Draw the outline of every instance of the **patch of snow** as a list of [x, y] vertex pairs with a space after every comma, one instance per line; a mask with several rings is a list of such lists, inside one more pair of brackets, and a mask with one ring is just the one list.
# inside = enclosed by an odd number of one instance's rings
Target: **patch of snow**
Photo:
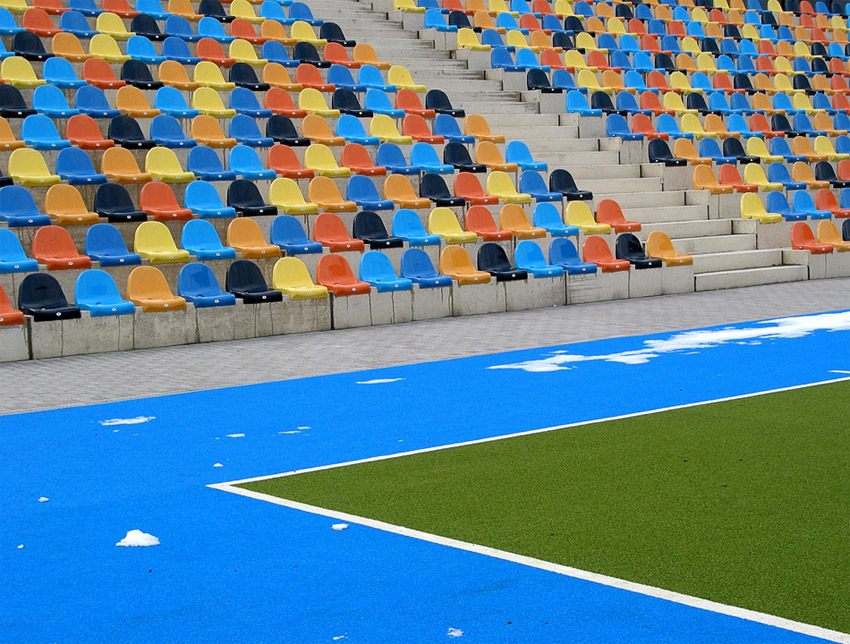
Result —
[[21, 544], [17, 546], [17, 549], [24, 549], [24, 544]]
[[215, 463], [213, 466], [214, 468], [218, 468], [223, 467], [223, 464], [219, 463]]
[[447, 635], [450, 637], [455, 638], [462, 637], [464, 633], [462, 629], [454, 628], [449, 627]]
[[155, 536], [135, 529], [127, 532], [126, 536], [120, 541], [115, 544], [116, 546], [129, 547], [143, 547], [159, 545], [161, 541]]
[[335, 641], [337, 641], [348, 638], [346, 634], [343, 634], [345, 635], [335, 636], [332, 639]]
[[285, 434], [299, 434], [302, 432], [299, 430], [292, 430], [290, 431], [285, 431], [277, 432], [277, 433], [282, 435]]
[[155, 417], [138, 416], [133, 418], [117, 418], [98, 421], [102, 426], [131, 425], [145, 423], [155, 419]]
[[336, 531], [341, 531], [346, 529], [350, 526], [349, 525], [345, 523], [337, 523], [339, 524], [334, 524], [332, 525], [332, 529]]
[[829, 373], [846, 374], [850, 374], [850, 371], [844, 370], [830, 370]]
[[237, 433], [235, 434], [230, 434], [226, 435], [227, 437], [234, 438], [240, 438], [245, 437], [245, 434], [243, 433]]
[[50, 499], [47, 497], [41, 496], [43, 497], [39, 497], [38, 502], [40, 503], [44, 503], [49, 501]]
[[296, 428], [299, 430], [308, 430], [312, 428], [309, 426], [300, 426]]
[[388, 378], [384, 379], [376, 379], [364, 381], [359, 381], [355, 384], [369, 385], [374, 384], [384, 384], [391, 383], [404, 380], [404, 378]]

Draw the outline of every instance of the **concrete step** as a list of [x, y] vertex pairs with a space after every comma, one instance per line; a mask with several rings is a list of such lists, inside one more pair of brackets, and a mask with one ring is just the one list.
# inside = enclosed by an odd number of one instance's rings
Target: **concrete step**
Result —
[[719, 235], [708, 237], [693, 237], [676, 239], [675, 246], [678, 252], [695, 256], [699, 254], [754, 250], [756, 246], [755, 235]]
[[804, 280], [808, 279], [808, 268], [804, 266], [774, 266], [739, 270], [730, 270], [699, 274], [695, 274], [695, 290], [702, 291], [724, 289]]
[[644, 241], [650, 233], [657, 230], [664, 232], [672, 239], [703, 237], [732, 234], [731, 220], [718, 219], [714, 220], [699, 220], [670, 222], [642, 223], [642, 229], [638, 236]]
[[[685, 194], [679, 191], [622, 193], [619, 186], [620, 180], [615, 183], [609, 183], [601, 182], [602, 188], [597, 190], [589, 189], [593, 190], [595, 201], [604, 198], [610, 198], [616, 200], [622, 209], [645, 208], [668, 206], [682, 206]], [[582, 180], [578, 187], [585, 189], [585, 185], [595, 185], [586, 180]], [[617, 190], [616, 193], [610, 190]]]
[[[677, 206], [642, 208], [632, 208], [624, 209], [624, 216], [629, 220], [637, 221], [645, 225], [656, 224], [662, 224], [672, 222], [690, 222], [706, 220], [708, 215], [707, 207], [696, 205], [677, 205]], [[624, 169], [630, 166], [619, 166]], [[667, 230], [662, 225], [661, 230]]]
[[[610, 165], [606, 170], [606, 175], [607, 179], [636, 178], [640, 177], [640, 168], [636, 165]], [[577, 183], [590, 179], [598, 179], [600, 175], [599, 168], [594, 166], [588, 166], [586, 167], [575, 167], [569, 170]], [[551, 163], [551, 167], [563, 167], [564, 160], [563, 156], [547, 158], [541, 154], [541, 159]]]
[[618, 179], [616, 183], [612, 183], [606, 175], [606, 169], [602, 168], [595, 179], [585, 179], [582, 183], [582, 189], [591, 190], [594, 194], [613, 193], [627, 193], [660, 195], [662, 188], [660, 178], [654, 177], [645, 177], [623, 178]]
[[754, 250], [724, 253], [711, 253], [694, 256], [694, 270], [696, 274], [769, 267], [782, 265], [782, 249], [761, 249]]
[[[526, 136], [524, 127], [521, 132], [516, 132], [514, 128], [503, 127], [498, 130], [491, 125], [493, 132], [505, 133], [508, 139], [519, 139], [525, 142], [528, 146], [536, 160], [546, 160], [544, 157], [560, 160], [565, 152], [581, 151], [586, 152], [598, 152], [598, 142], [594, 139], [586, 139], [566, 138], [562, 139], [546, 138], [540, 138], [532, 135]], [[535, 128], [529, 128], [533, 135]], [[510, 132], [515, 132], [512, 137]]]
[[[570, 126], [560, 126], [558, 122], [558, 115], [552, 114], [529, 114], [523, 121], [523, 128], [530, 126], [538, 127], [543, 126], [551, 126], [558, 127], [559, 138], [577, 138], [577, 128]], [[484, 114], [492, 128], [512, 128], [516, 127], [516, 121], [512, 115], [491, 112], [486, 105], [482, 103], [477, 113]], [[469, 101], [473, 101], [472, 96]]]

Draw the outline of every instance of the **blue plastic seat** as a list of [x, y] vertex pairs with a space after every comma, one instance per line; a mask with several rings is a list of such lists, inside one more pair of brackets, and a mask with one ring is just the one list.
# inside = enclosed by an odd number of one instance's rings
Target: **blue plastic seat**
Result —
[[121, 114], [119, 110], [111, 108], [103, 90], [93, 85], [84, 85], [77, 90], [74, 102], [76, 107], [81, 113], [97, 118], [111, 119]]
[[349, 178], [346, 188], [346, 199], [350, 201], [354, 201], [359, 207], [365, 210], [394, 210], [394, 202], [390, 199], [381, 199], [376, 187], [372, 180], [369, 177], [361, 175], [355, 175]]
[[766, 207], [767, 211], [780, 214], [786, 221], [799, 221], [807, 219], [807, 213], [794, 212], [788, 202], [784, 194], [780, 191], [773, 191], [767, 194]]
[[378, 148], [376, 154], [376, 165], [386, 167], [391, 174], [418, 175], [422, 169], [417, 166], [407, 162], [401, 149], [398, 145], [391, 143], [382, 143]]
[[642, 109], [640, 108], [634, 95], [627, 91], [621, 91], [617, 94], [616, 101], [616, 106], [617, 110], [626, 112], [630, 114], [641, 114], [649, 116], [651, 115], [651, 111]]
[[0, 228], [0, 273], [34, 272], [39, 270], [37, 260], [27, 257], [17, 235], [13, 232], [4, 228]]
[[472, 135], [464, 135], [461, 130], [455, 118], [448, 114], [437, 114], [433, 124], [433, 134], [444, 137], [445, 141], [449, 141], [467, 144], [475, 144], [475, 137]]
[[172, 148], [191, 148], [197, 146], [197, 141], [186, 136], [179, 122], [172, 116], [168, 114], [159, 114], [151, 121], [150, 128], [150, 135], [157, 145]]
[[792, 123], [794, 130], [809, 137], [819, 136], [828, 134], [825, 131], [815, 130], [810, 120], [806, 114], [802, 111], [795, 114], [793, 118]]
[[85, 240], [85, 254], [95, 261], [99, 262], [101, 267], [132, 265], [141, 264], [141, 256], [128, 250], [125, 242], [120, 232], [115, 226], [105, 223], [100, 223], [92, 226], [87, 230]]
[[419, 216], [415, 211], [408, 209], [400, 209], [394, 213], [392, 221], [393, 234], [401, 238], [411, 246], [420, 246], [435, 245], [439, 246], [441, 242], [438, 234], [428, 234]]
[[705, 138], [700, 141], [699, 148], [699, 153], [701, 157], [706, 157], [711, 159], [718, 164], [737, 164], [737, 158], [729, 156], [724, 156], [717, 141], [712, 138]]
[[507, 144], [505, 154], [506, 162], [511, 163], [516, 163], [520, 169], [525, 170], [546, 171], [548, 168], [548, 164], [544, 162], [538, 162], [534, 160], [528, 147], [523, 141], [512, 141]]
[[363, 107], [370, 110], [376, 114], [384, 114], [393, 118], [402, 118], [406, 115], [403, 109], [395, 109], [386, 93], [382, 90], [373, 88], [366, 91]]
[[230, 150], [228, 160], [228, 166], [231, 171], [245, 179], [252, 180], [273, 180], [277, 177], [275, 170], [265, 168], [260, 158], [257, 153], [252, 147], [240, 144]]
[[498, 46], [491, 49], [490, 66], [495, 69], [502, 69], [508, 72], [522, 72], [527, 70], [526, 66], [518, 65], [511, 54], [508, 48]]
[[413, 280], [406, 278], [400, 278], [396, 275], [389, 257], [379, 251], [367, 251], [361, 258], [359, 268], [359, 279], [367, 282], [377, 288], [378, 292], [388, 292], [413, 289]]
[[793, 213], [804, 214], [811, 219], [815, 220], [826, 219], [830, 219], [832, 215], [831, 212], [817, 209], [808, 192], [804, 190], [800, 190], [793, 193], [792, 201]]
[[5, 35], [12, 36], [18, 32], [23, 31], [22, 27], [18, 26], [12, 13], [6, 7], [0, 7], [0, 35]]
[[277, 63], [288, 68], [296, 68], [300, 64], [300, 60], [295, 60], [291, 58], [286, 48], [282, 43], [275, 41], [268, 41], [263, 44], [261, 52], [262, 59]]
[[57, 56], [48, 59], [44, 62], [42, 70], [42, 76], [49, 85], [64, 89], [72, 89], [86, 86], [87, 82], [78, 77], [71, 63], [65, 59]]
[[183, 94], [179, 89], [169, 86], [165, 86], [158, 89], [155, 95], [154, 104], [156, 109], [160, 110], [161, 114], [166, 114], [176, 118], [193, 118], [199, 114], [198, 110], [189, 107]]
[[272, 222], [270, 230], [270, 242], [277, 245], [289, 255], [322, 253], [322, 243], [309, 240], [303, 226], [296, 217], [289, 215], [278, 215]]
[[656, 128], [659, 133], [667, 133], [670, 138], [686, 138], [691, 140], [694, 138], [692, 134], [683, 132], [680, 129], [674, 117], [668, 114], [660, 114], [657, 120]]
[[201, 58], [192, 55], [185, 40], [183, 38], [175, 36], [169, 36], [163, 41], [162, 50], [163, 56], [167, 58], [181, 63], [185, 65], [193, 65], [201, 62]]
[[416, 142], [411, 149], [411, 164], [420, 167], [424, 172], [443, 174], [453, 174], [455, 170], [454, 165], [442, 163], [434, 147], [430, 144], [423, 142]]
[[137, 0], [135, 6], [136, 11], [147, 14], [158, 20], [166, 20], [170, 14], [164, 10], [159, 0]]
[[290, 24], [295, 21], [290, 19], [284, 12], [281, 3], [277, 2], [277, 0], [265, 0], [260, 7], [259, 15], [267, 19], [275, 20], [284, 24]]
[[320, 26], [325, 22], [322, 20], [314, 17], [308, 5], [299, 1], [293, 1], [289, 8], [289, 19], [292, 21], [301, 20], [313, 26]]
[[440, 9], [435, 9], [431, 8], [426, 10], [425, 15], [425, 29], [433, 28], [439, 32], [457, 32], [457, 27], [448, 24]]
[[270, 137], [263, 137], [255, 120], [248, 116], [243, 114], [238, 114], [231, 119], [229, 127], [228, 136], [235, 139], [241, 143], [253, 147], [270, 147], [274, 144], [274, 140]]
[[781, 162], [773, 162], [768, 167], [768, 181], [776, 183], [781, 183], [786, 190], [803, 190], [807, 188], [806, 183], [794, 181], [789, 173], [785, 164]]
[[36, 88], [32, 97], [32, 106], [38, 113], [50, 118], [57, 119], [64, 119], [79, 114], [79, 110], [71, 108], [68, 103], [62, 90], [55, 86], [51, 85], [43, 85]]
[[135, 314], [135, 306], [133, 302], [123, 299], [113, 278], [108, 272], [97, 269], [89, 269], [84, 271], [78, 276], [75, 286], [75, 302], [80, 309], [89, 311], [92, 317]]
[[106, 175], [97, 172], [88, 153], [78, 148], [65, 148], [60, 151], [56, 160], [55, 170], [62, 180], [72, 185], [93, 185], [107, 183]]
[[570, 91], [578, 91], [582, 93], [587, 93], [587, 88], [578, 88], [575, 83], [574, 79], [569, 71], [565, 69], [557, 69], [552, 74], [551, 84], [555, 88]]
[[515, 263], [517, 268], [524, 270], [535, 278], [554, 277], [559, 277], [563, 275], [565, 271], [564, 267], [547, 262], [541, 248], [535, 241], [529, 239], [518, 242], [515, 252]]
[[[235, 209], [224, 205], [215, 187], [206, 180], [197, 180], [188, 184], [184, 196], [184, 205], [203, 219], [218, 218], [232, 218], [237, 214]], [[202, 146], [194, 149], [201, 149]]]
[[223, 245], [215, 228], [209, 221], [201, 219], [187, 221], [183, 228], [181, 234], [181, 247], [186, 250], [200, 261], [224, 259], [236, 259], [236, 250]]
[[554, 204], [546, 202], [541, 202], [536, 205], [533, 213], [533, 226], [543, 228], [553, 237], [579, 236], [579, 227], [565, 224], [557, 208]]
[[549, 190], [543, 177], [536, 170], [526, 170], [520, 175], [519, 184], [519, 192], [530, 194], [538, 202], [561, 202], [565, 196], [562, 193]]
[[332, 64], [327, 73], [327, 82], [338, 88], [346, 89], [357, 92], [364, 92], [368, 88], [356, 82], [353, 77], [350, 70], [345, 66], [338, 64]]
[[336, 135], [345, 138], [346, 141], [356, 143], [363, 145], [370, 145], [375, 146], [379, 145], [380, 141], [378, 137], [367, 135], [361, 121], [356, 117], [349, 114], [342, 114], [337, 121], [336, 128]]
[[135, 35], [128, 39], [126, 46], [126, 53], [133, 59], [149, 64], [153, 64], [157, 65], [167, 59], [156, 53], [152, 41], [145, 36]]
[[531, 49], [521, 48], [516, 55], [516, 60], [517, 66], [526, 70], [538, 69], [544, 72], [548, 73], [552, 70], [549, 66], [540, 64], [536, 54]]
[[9, 227], [40, 226], [51, 224], [50, 217], [39, 212], [35, 202], [29, 190], [18, 185], [11, 185], [0, 188], [0, 221], [6, 221]]
[[428, 254], [420, 248], [410, 248], [404, 252], [401, 258], [400, 272], [402, 277], [415, 283], [421, 288], [434, 288], [452, 286], [452, 278], [437, 272]]
[[794, 155], [786, 138], [778, 137], [773, 137], [770, 141], [770, 153], [774, 155], [782, 156], [786, 162], [790, 162], [807, 161], [806, 157], [799, 155]]
[[253, 91], [244, 87], [236, 87], [230, 92], [229, 107], [236, 110], [240, 114], [248, 116], [252, 118], [270, 118], [272, 115], [272, 110], [261, 108]]
[[584, 95], [580, 91], [572, 90], [566, 94], [566, 111], [569, 113], [577, 113], [584, 116], [602, 116], [602, 109], [591, 109]]
[[[234, 37], [228, 35], [225, 32], [221, 22], [210, 16], [204, 16], [199, 20], [197, 30], [198, 35], [202, 38], [210, 38], [220, 43], [228, 44], [234, 40]], [[271, 3], [276, 4], [274, 0]]]
[[92, 29], [85, 15], [78, 10], [69, 10], [62, 13], [60, 19], [59, 26], [61, 30], [72, 34], [82, 40], [90, 39], [99, 32]]
[[231, 181], [236, 179], [236, 173], [231, 170], [225, 170], [218, 154], [214, 149], [204, 145], [193, 147], [188, 156], [187, 165], [187, 171], [194, 173], [197, 178], [203, 181]]
[[[211, 268], [207, 265], [196, 262], [185, 264], [178, 276], [177, 292], [179, 296], [194, 304], [195, 308], [204, 308], [235, 305], [236, 297], [233, 293], [229, 293], [222, 290]], [[210, 223], [201, 220], [189, 223]]]
[[379, 89], [386, 92], [397, 92], [396, 85], [387, 84], [384, 80], [379, 69], [373, 65], [365, 64], [360, 67], [358, 74], [358, 83], [363, 86], [368, 88]]
[[201, 37], [192, 28], [191, 24], [185, 17], [177, 15], [169, 15], [165, 23], [164, 32], [168, 37], [173, 36], [179, 38], [185, 42], [197, 42]]
[[589, 274], [596, 273], [598, 269], [596, 264], [582, 261], [574, 243], [570, 240], [564, 237], [560, 237], [553, 240], [549, 248], [549, 263], [563, 267], [569, 275]]
[[21, 137], [29, 147], [39, 150], [56, 150], [72, 146], [69, 140], [61, 139], [55, 125], [49, 117], [42, 114], [29, 115], [24, 119], [21, 132]]

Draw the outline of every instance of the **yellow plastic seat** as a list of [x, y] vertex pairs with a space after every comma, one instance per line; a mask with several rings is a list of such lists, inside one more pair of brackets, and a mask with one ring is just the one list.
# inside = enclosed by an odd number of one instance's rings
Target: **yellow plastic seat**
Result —
[[318, 37], [310, 24], [304, 21], [296, 20], [292, 25], [290, 29], [290, 34], [292, 38], [298, 41], [303, 41], [312, 44], [316, 47], [323, 47], [327, 44], [327, 40]]
[[567, 68], [572, 71], [583, 69], [587, 69], [594, 72], [599, 71], [596, 67], [588, 65], [582, 54], [577, 50], [567, 50], [564, 54], [564, 63]]
[[305, 150], [304, 162], [304, 166], [314, 171], [315, 175], [331, 177], [347, 177], [351, 175], [351, 169], [339, 166], [330, 148], [322, 144], [312, 144]]
[[5, 83], [12, 85], [19, 88], [31, 88], [46, 84], [46, 81], [37, 77], [30, 62], [25, 58], [17, 56], [11, 56], [4, 59], [0, 68], [0, 75]]
[[129, 55], [122, 53], [115, 39], [110, 35], [99, 33], [92, 37], [89, 44], [89, 54], [93, 57], [100, 58], [111, 63], [122, 63], [130, 59]]
[[519, 18], [519, 13], [510, 10], [510, 9], [504, 0], [488, 0], [488, 12], [492, 15], [497, 15], [503, 13], [511, 13], [515, 18]]
[[50, 187], [45, 196], [45, 211], [56, 224], [63, 225], [89, 225], [98, 223], [99, 217], [97, 213], [90, 212], [86, 206], [80, 193], [74, 186], [63, 184], [57, 184]]
[[76, 35], [68, 32], [59, 32], [53, 36], [51, 43], [51, 52], [55, 55], [66, 59], [72, 62], [83, 62], [92, 56], [85, 52], [80, 41]]
[[414, 0], [393, 0], [393, 10], [397, 11], [401, 11], [409, 13], [425, 13], [426, 9], [425, 7], [420, 7], [415, 4]]
[[569, 0], [555, 0], [553, 11], [558, 17], [562, 19], [566, 17], [575, 15], [572, 4]]
[[530, 44], [521, 31], [515, 30], [511, 30], [507, 32], [505, 41], [508, 47], [513, 47], [516, 49], [529, 49], [537, 53], [541, 48], [530, 45]]
[[699, 71], [712, 74], [716, 73], [720, 73], [716, 66], [716, 64], [713, 55], [708, 53], [701, 53], [697, 55], [697, 67]]
[[337, 118], [341, 115], [339, 110], [330, 108], [321, 92], [314, 88], [305, 88], [299, 93], [298, 104], [299, 109], [306, 110], [308, 113], [327, 118]]
[[800, 92], [792, 96], [792, 105], [794, 109], [806, 111], [809, 114], [816, 114], [819, 110], [814, 108], [808, 96], [804, 93]]
[[672, 110], [679, 114], [688, 114], [695, 115], [698, 110], [686, 108], [681, 95], [673, 91], [668, 91], [663, 96], [663, 107], [667, 110]]
[[127, 298], [142, 309], [146, 313], [180, 310], [186, 310], [186, 299], [173, 294], [163, 273], [158, 269], [152, 266], [138, 266], [129, 274], [127, 281]]
[[126, 85], [118, 89], [115, 98], [115, 107], [124, 114], [136, 118], [152, 118], [160, 114], [160, 110], [150, 106], [143, 91], [137, 87], [130, 85]]
[[25, 147], [25, 142], [16, 138], [8, 121], [4, 118], [0, 116], [0, 150], [12, 150]]
[[475, 155], [476, 163], [481, 163], [486, 165], [488, 169], [506, 172], [516, 172], [518, 167], [516, 163], [506, 163], [499, 149], [496, 144], [490, 141], [481, 141], [476, 148]]
[[263, 66], [267, 64], [268, 60], [258, 58], [253, 45], [246, 40], [237, 38], [230, 43], [228, 53], [228, 57], [234, 59], [238, 62], [243, 62], [253, 66]]
[[107, 149], [104, 153], [101, 162], [101, 172], [106, 175], [109, 180], [119, 183], [147, 183], [153, 180], [152, 175], [146, 172], [142, 172], [138, 165], [132, 152], [128, 149], [117, 146]]
[[756, 185], [760, 191], [770, 191], [783, 190], [784, 186], [780, 183], [769, 181], [762, 167], [757, 163], [749, 163], [745, 165], [744, 174], [744, 183]]
[[693, 88], [690, 83], [687, 76], [682, 71], [673, 71], [670, 76], [670, 87], [674, 90], [687, 94], [688, 93], [698, 93], [702, 94], [703, 90], [700, 88]]
[[280, 291], [294, 300], [315, 299], [328, 298], [328, 288], [314, 283], [304, 262], [296, 257], [283, 257], [274, 265], [272, 280], [273, 288]]
[[826, 220], [818, 222], [817, 231], [817, 238], [820, 243], [832, 245], [837, 252], [850, 252], [850, 241], [843, 240], [842, 236], [836, 225], [832, 221]]
[[411, 136], [402, 135], [399, 131], [394, 121], [390, 116], [383, 114], [375, 114], [372, 118], [370, 124], [370, 135], [378, 137], [382, 143], [393, 143], [401, 145], [410, 144], [414, 141]]
[[288, 178], [281, 177], [274, 180], [271, 185], [269, 195], [270, 203], [282, 210], [284, 214], [290, 215], [303, 214], [317, 214], [319, 211], [319, 206], [314, 203], [310, 203], [306, 202], [302, 193], [295, 180]]
[[373, 47], [366, 43], [359, 43], [354, 47], [353, 54], [353, 60], [362, 64], [367, 64], [372, 65], [382, 70], [390, 69], [390, 63], [379, 59]]
[[581, 231], [586, 234], [606, 234], [611, 232], [611, 225], [597, 223], [589, 206], [583, 201], [569, 201], [565, 213], [565, 220], [568, 225], [578, 226]]
[[6, 9], [12, 13], [17, 13], [22, 14], [32, 7], [27, 4], [26, 0], [0, 0], [0, 6]]
[[757, 193], [744, 193], [741, 198], [740, 207], [741, 217], [744, 219], [755, 219], [763, 223], [775, 223], [783, 221], [782, 215], [778, 213], [768, 213], [761, 199]]
[[689, 139], [683, 138], [677, 138], [674, 144], [674, 157], [686, 159], [690, 165], [711, 165], [713, 161], [709, 158], [699, 156], [694, 145]]
[[850, 158], [850, 154], [846, 153], [839, 153], [836, 151], [832, 142], [827, 136], [820, 135], [815, 138], [814, 145], [814, 150], [816, 154], [825, 156], [832, 161], [839, 161]]
[[201, 114], [192, 119], [191, 130], [191, 137], [197, 141], [199, 145], [204, 145], [215, 148], [227, 148], [234, 147], [237, 143], [237, 139], [227, 137], [224, 133], [217, 119], [207, 114]]
[[779, 73], [774, 76], [773, 83], [774, 90], [777, 92], [792, 95], [797, 92], [793, 87], [789, 78], [785, 74]]
[[696, 139], [709, 138], [719, 138], [716, 133], [705, 131], [697, 116], [691, 113], [687, 113], [682, 115], [680, 124], [680, 128], [683, 132], [692, 134]]
[[265, 18], [256, 15], [255, 11], [251, 3], [246, 0], [233, 0], [230, 4], [230, 15], [236, 18], [242, 18], [252, 23], [257, 24], [264, 22]]
[[357, 210], [357, 206], [355, 202], [343, 199], [336, 184], [332, 178], [319, 176], [312, 179], [308, 187], [308, 200], [313, 203], [317, 204], [320, 208], [327, 212], [353, 212]]
[[464, 27], [458, 30], [457, 35], [457, 47], [460, 49], [468, 49], [474, 51], [491, 51], [491, 45], [481, 43], [477, 34], [472, 29]]
[[287, 91], [299, 91], [304, 87], [299, 83], [297, 83], [292, 80], [286, 68], [279, 63], [271, 62], [264, 67], [262, 73], [262, 81], [274, 87], [278, 87]]
[[593, 92], [601, 91], [608, 94], [612, 94], [614, 90], [611, 88], [602, 87], [599, 82], [594, 72], [592, 72], [588, 69], [583, 69], [578, 71], [576, 78], [576, 83], [578, 87], [586, 88], [590, 96]]
[[192, 22], [199, 21], [202, 16], [197, 14], [191, 1], [189, 0], [169, 0], [168, 7], [168, 13], [180, 16]]
[[192, 94], [192, 107], [202, 113], [217, 118], [229, 118], [236, 115], [236, 109], [225, 108], [220, 95], [216, 90], [210, 87], [200, 87]]
[[682, 39], [680, 49], [684, 52], [692, 56], [697, 56], [702, 52], [695, 38], [691, 36], [687, 36]]
[[319, 143], [330, 146], [338, 146], [345, 145], [345, 141], [344, 137], [334, 135], [325, 119], [317, 115], [308, 114], [302, 121], [302, 136], [308, 138], [314, 143]]
[[168, 263], [187, 262], [192, 259], [188, 250], [178, 249], [168, 228], [164, 223], [156, 221], [148, 221], [140, 224], [136, 229], [134, 237], [134, 251], [149, 260], [152, 264], [159, 263]]
[[585, 52], [594, 51], [598, 51], [603, 53], [607, 53], [607, 49], [598, 47], [595, 38], [590, 33], [582, 32], [576, 35], [576, 47], [580, 49], [584, 49]]
[[478, 238], [475, 232], [463, 231], [454, 212], [448, 208], [444, 207], [437, 207], [432, 210], [429, 216], [428, 229], [429, 233], [439, 235], [441, 239], [450, 244], [475, 243]]
[[127, 40], [136, 33], [132, 32], [128, 32], [124, 24], [124, 20], [112, 12], [102, 12], [97, 16], [96, 23], [96, 30], [102, 34], [108, 35], [117, 40]]
[[165, 60], [160, 65], [158, 69], [158, 80], [169, 86], [182, 90], [191, 91], [196, 89], [200, 86], [199, 82], [191, 80], [188, 75], [184, 66], [179, 62], [172, 60]]
[[393, 65], [388, 72], [387, 83], [395, 86], [399, 89], [409, 89], [415, 92], [421, 93], [427, 91], [427, 86], [415, 83], [409, 71], [406, 67], [398, 65]]
[[250, 218], [236, 218], [228, 225], [226, 237], [226, 244], [243, 254], [244, 258], [280, 257], [282, 253], [280, 247], [267, 242], [257, 222]]
[[145, 170], [152, 175], [155, 179], [168, 183], [187, 183], [195, 180], [195, 176], [193, 172], [184, 171], [176, 154], [172, 149], [164, 147], [154, 147], [147, 152], [145, 160]]
[[448, 275], [460, 285], [485, 284], [490, 282], [492, 276], [487, 272], [477, 270], [474, 266], [470, 256], [466, 249], [460, 246], [450, 245], [443, 249], [440, 255], [440, 273]]
[[51, 174], [44, 159], [39, 151], [25, 147], [14, 150], [9, 157], [8, 172], [16, 184], [27, 187], [36, 186], [50, 186], [61, 182], [59, 175]]
[[520, 240], [527, 239], [546, 238], [546, 229], [533, 226], [529, 220], [525, 212], [519, 205], [513, 204], [506, 204], [502, 208], [499, 214], [499, 228], [509, 231]]
[[623, 25], [623, 20], [617, 17], [610, 17], [606, 22], [606, 29], [608, 33], [613, 35], [620, 36], [626, 34], [626, 28], [624, 24]]
[[197, 85], [206, 87], [221, 91], [231, 90], [235, 87], [235, 83], [224, 80], [221, 68], [211, 61], [201, 61], [195, 67], [193, 73], [193, 79]]
[[493, 134], [487, 121], [483, 116], [475, 114], [471, 114], [466, 117], [464, 124], [464, 134], [471, 135], [475, 137], [477, 141], [489, 141], [495, 143], [505, 143], [505, 136], [500, 134]]
[[514, 204], [520, 204], [531, 203], [532, 200], [531, 195], [517, 192], [516, 188], [512, 180], [505, 172], [499, 171], [495, 171], [490, 173], [487, 179], [487, 193], [496, 196], [505, 203]]
[[654, 231], [649, 234], [646, 243], [646, 254], [651, 257], [662, 259], [663, 263], [668, 266], [677, 266], [690, 265], [694, 262], [691, 255], [677, 253], [672, 242], [667, 234], [661, 231]]
[[691, 21], [698, 22], [702, 24], [707, 24], [709, 21], [708, 17], [705, 12], [705, 9], [701, 7], [695, 7], [691, 13]]
[[729, 185], [721, 185], [718, 181], [711, 167], [706, 165], [700, 165], [695, 167], [693, 177], [695, 189], [702, 190], [708, 190], [713, 194], [727, 194], [733, 192], [733, 187]]
[[747, 141], [746, 152], [748, 156], [754, 156], [759, 158], [763, 162], [768, 163], [779, 162], [783, 161], [783, 157], [770, 154], [765, 141], [759, 137], [752, 136]]
[[407, 176], [400, 174], [392, 174], [385, 178], [383, 189], [383, 195], [385, 199], [391, 199], [399, 208], [418, 209], [431, 207], [429, 198], [418, 197], [415, 192], [412, 184]]

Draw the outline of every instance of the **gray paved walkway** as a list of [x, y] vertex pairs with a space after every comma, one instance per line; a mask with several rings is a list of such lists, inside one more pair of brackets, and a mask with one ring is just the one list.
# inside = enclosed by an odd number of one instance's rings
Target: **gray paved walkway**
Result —
[[4, 393], [0, 401], [0, 414], [79, 405], [381, 367], [613, 337], [643, 334], [850, 308], [850, 279], [799, 282], [719, 291], [579, 305], [529, 311], [418, 322], [396, 325], [117, 353], [74, 357], [0, 365], [0, 378]]

